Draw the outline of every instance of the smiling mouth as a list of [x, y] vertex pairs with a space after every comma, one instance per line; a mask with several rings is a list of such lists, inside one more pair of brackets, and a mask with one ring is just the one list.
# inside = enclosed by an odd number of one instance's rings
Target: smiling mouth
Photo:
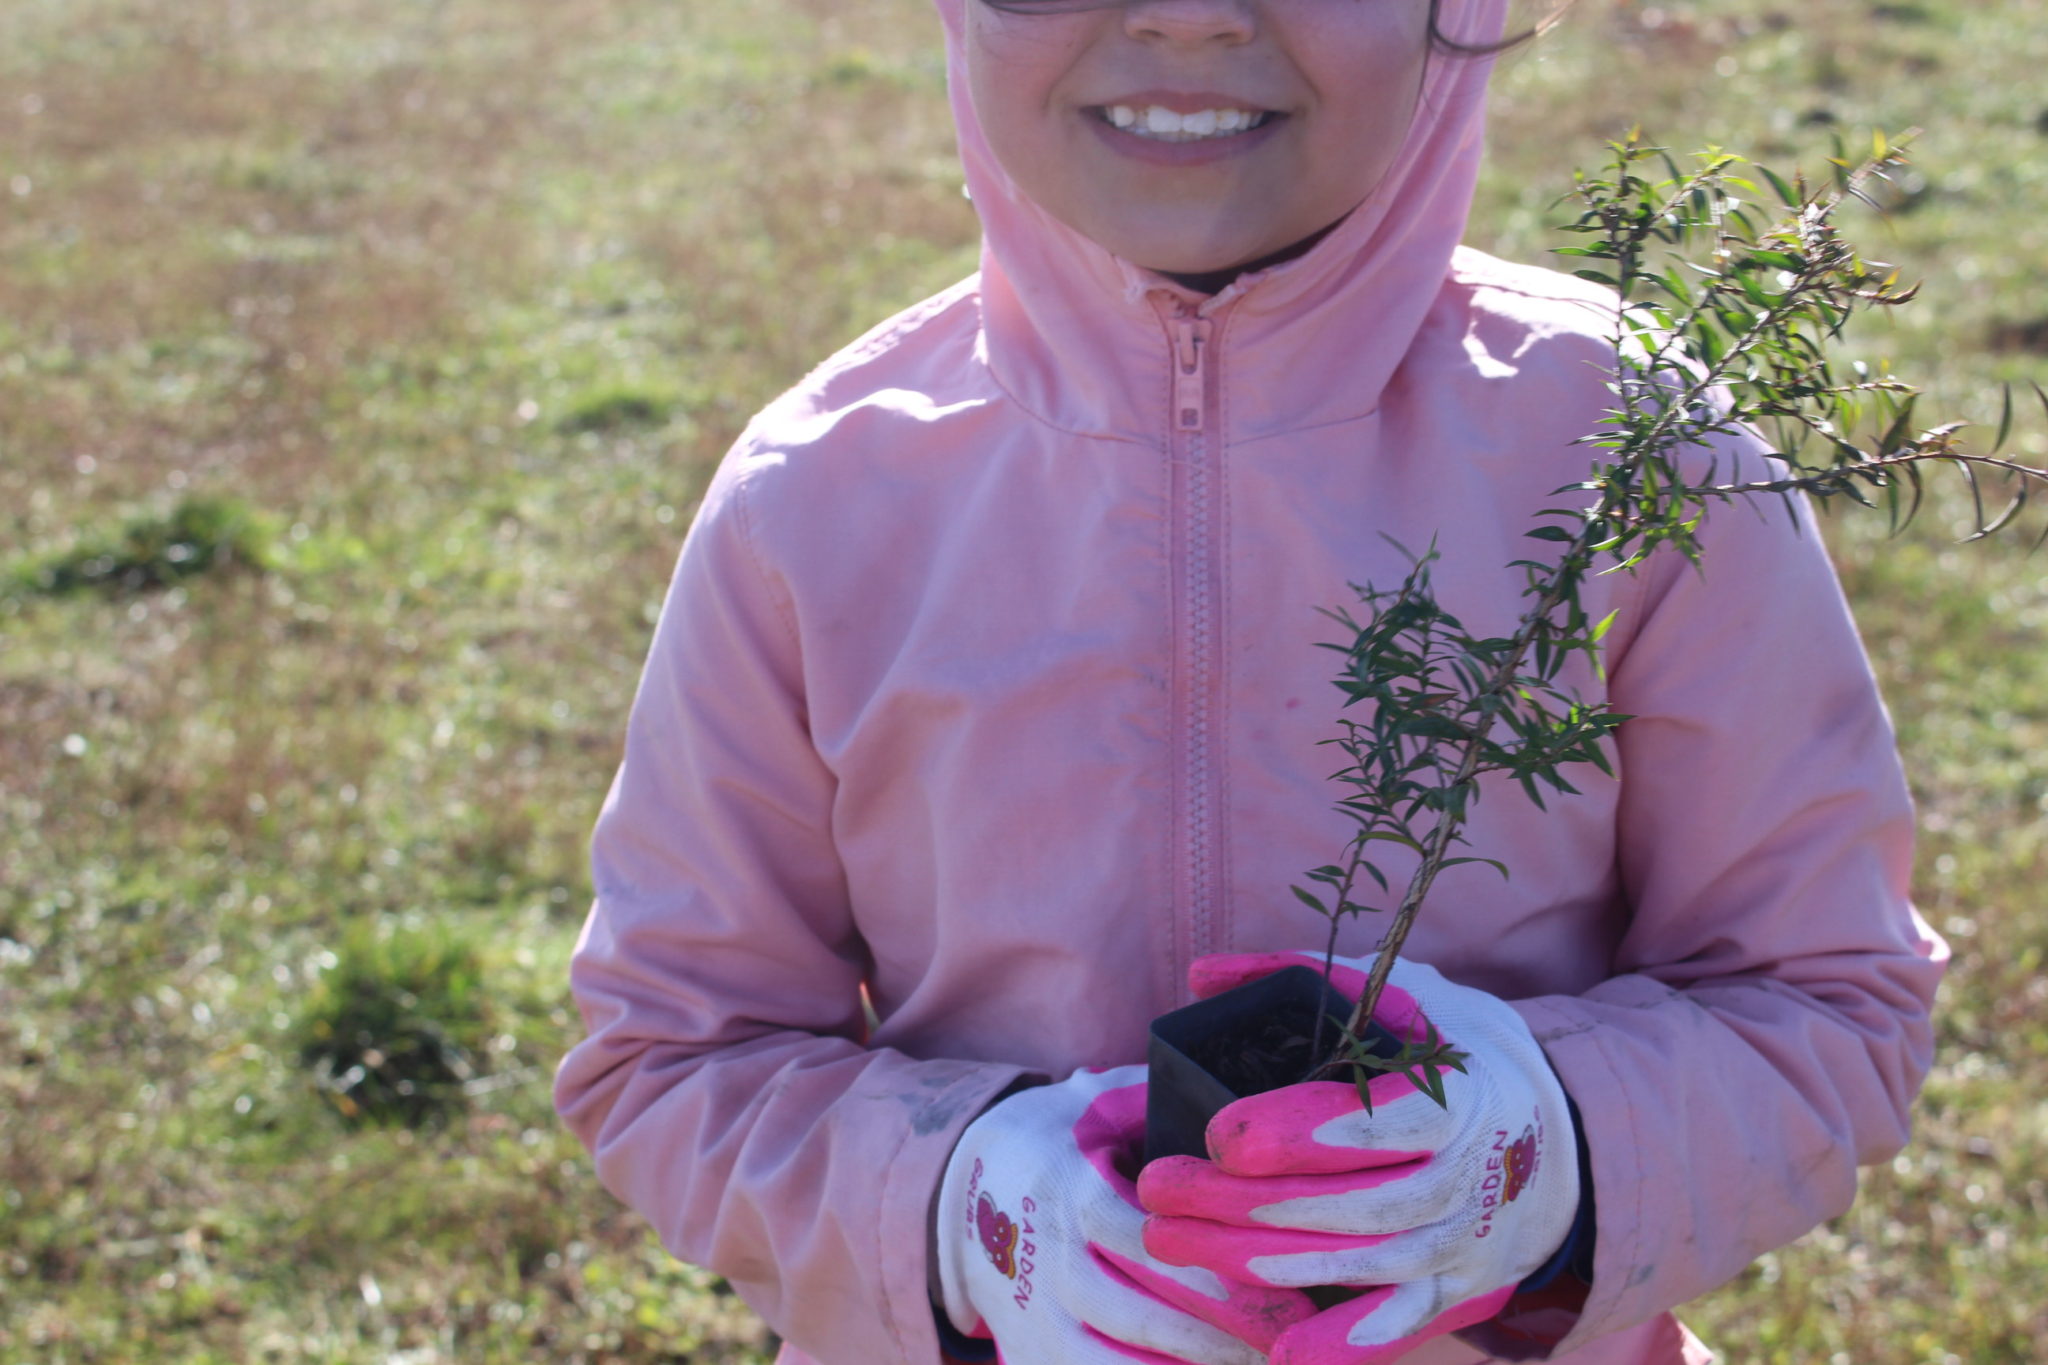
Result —
[[1136, 106], [1118, 104], [1099, 107], [1093, 111], [1102, 121], [1120, 130], [1149, 140], [1178, 143], [1212, 140], [1240, 135], [1255, 129], [1280, 116], [1273, 111], [1232, 108], [1214, 108], [1184, 114], [1156, 105]]

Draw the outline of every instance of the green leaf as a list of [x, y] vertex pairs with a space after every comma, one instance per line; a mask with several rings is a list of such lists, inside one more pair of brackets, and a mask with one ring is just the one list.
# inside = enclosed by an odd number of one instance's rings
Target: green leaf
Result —
[[1297, 899], [1314, 910], [1319, 914], [1327, 916], [1331, 913], [1321, 900], [1311, 893], [1298, 885], [1290, 885], [1289, 889]]
[[1468, 738], [1470, 733], [1467, 728], [1446, 716], [1431, 714], [1421, 714], [1401, 722], [1394, 728], [1397, 734], [1430, 739], [1458, 741]]
[[1504, 880], [1512, 880], [1508, 866], [1499, 860], [1477, 856], [1462, 856], [1443, 860], [1441, 866], [1447, 868], [1459, 865], [1477, 863], [1487, 865], [1498, 871]]
[[1755, 168], [1770, 184], [1784, 206], [1794, 209], [1800, 205], [1802, 199], [1781, 176], [1766, 166], [1759, 165]]

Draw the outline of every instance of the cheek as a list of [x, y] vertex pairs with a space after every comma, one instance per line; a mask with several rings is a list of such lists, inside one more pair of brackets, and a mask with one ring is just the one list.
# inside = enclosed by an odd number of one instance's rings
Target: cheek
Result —
[[979, 9], [970, 21], [965, 55], [967, 88], [981, 131], [998, 163], [1029, 195], [1042, 201], [1055, 189], [1063, 158], [1063, 111], [1057, 95], [1081, 45], [1058, 15], [1026, 19], [1004, 18]]
[[1412, 106], [1430, 57], [1430, 7], [1426, 0], [1351, 0], [1349, 7], [1318, 11], [1323, 20], [1301, 31], [1299, 46], [1310, 79], [1325, 97], [1335, 102], [1405, 110]]
[[1376, 41], [1360, 42], [1355, 31], [1346, 44], [1333, 42], [1322, 49], [1328, 59], [1318, 63], [1315, 81], [1323, 97], [1325, 113], [1336, 115], [1325, 124], [1332, 133], [1350, 140], [1354, 158], [1363, 152], [1367, 161], [1389, 162], [1397, 153], [1417, 110], [1428, 67], [1427, 5], [1416, 7], [1404, 22], [1385, 23]]
[[1085, 45], [1085, 35], [1074, 21], [1086, 15], [1005, 16], [977, 3], [969, 11], [964, 48], [969, 89], [978, 113], [985, 108], [1013, 113], [1027, 109], [1042, 109]]

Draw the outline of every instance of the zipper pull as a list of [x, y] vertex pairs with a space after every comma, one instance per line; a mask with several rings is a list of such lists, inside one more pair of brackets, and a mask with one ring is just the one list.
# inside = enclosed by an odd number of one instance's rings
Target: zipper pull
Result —
[[1199, 431], [1203, 428], [1206, 398], [1205, 375], [1205, 353], [1211, 326], [1209, 320], [1184, 314], [1174, 321], [1175, 367], [1173, 394], [1176, 427], [1183, 431]]

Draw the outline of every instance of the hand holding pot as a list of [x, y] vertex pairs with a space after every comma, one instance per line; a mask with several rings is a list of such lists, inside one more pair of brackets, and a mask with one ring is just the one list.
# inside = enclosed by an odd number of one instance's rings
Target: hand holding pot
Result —
[[1143, 1247], [1143, 1218], [1132, 1177], [1144, 1136], [1145, 1068], [1131, 1066], [1100, 1072], [1081, 1072], [1059, 1084], [1024, 1090], [998, 1102], [967, 1128], [949, 1161], [938, 1195], [938, 1263], [945, 1312], [961, 1333], [994, 1338], [1000, 1358], [1020, 1365], [1149, 1362], [1153, 1365], [1259, 1365], [1283, 1329], [1314, 1315], [1314, 1305], [1298, 1290], [1233, 1283], [1205, 1268], [1169, 1266], [1156, 1261]]
[[[1564, 1091], [1520, 1015], [1491, 994], [1452, 984], [1429, 966], [1397, 962], [1374, 1019], [1400, 1038], [1421, 1040], [1430, 1026], [1467, 1057], [1464, 1072], [1444, 1072], [1445, 1108], [1395, 1073], [1372, 1080], [1370, 1114], [1348, 1078], [1287, 1086], [1232, 1103], [1211, 1119], [1206, 1134], [1212, 1160], [1168, 1156], [1145, 1167], [1139, 1198], [1150, 1212], [1143, 1243], [1159, 1260], [1271, 1286], [1358, 1285], [1367, 1292], [1282, 1332], [1271, 1353], [1274, 1365], [1366, 1365], [1396, 1357], [1422, 1341], [1497, 1315], [1520, 1281], [1556, 1253], [1572, 1228], [1580, 1197], [1574, 1125]], [[1194, 964], [1196, 993], [1207, 996], [1301, 962], [1321, 966], [1319, 953], [1211, 956]], [[1338, 958], [1331, 983], [1355, 1000], [1363, 993], [1369, 962]]]

